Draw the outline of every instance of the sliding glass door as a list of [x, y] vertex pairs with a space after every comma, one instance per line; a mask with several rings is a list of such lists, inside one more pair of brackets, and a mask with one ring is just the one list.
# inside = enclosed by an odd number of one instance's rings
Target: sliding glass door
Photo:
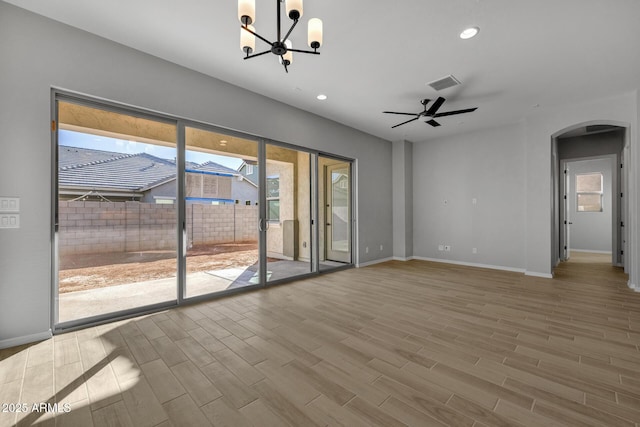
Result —
[[244, 288], [259, 287], [352, 264], [352, 165], [350, 161], [212, 126], [56, 91], [53, 102], [54, 156], [52, 237], [53, 327], [56, 331], [181, 304], [185, 300], [232, 293]]
[[267, 282], [280, 280], [313, 272], [312, 251], [313, 244], [312, 233], [311, 197], [312, 193], [311, 176], [311, 161], [312, 155], [306, 152], [272, 144], [266, 144], [265, 175], [266, 217], [264, 222], [266, 230], [267, 265], [266, 278]]
[[185, 231], [186, 261], [186, 298], [230, 290], [235, 288], [259, 285], [258, 214], [259, 195], [257, 166], [258, 154], [258, 141], [205, 129], [185, 127], [185, 191], [184, 195], [186, 227]]
[[130, 113], [60, 100], [57, 104], [58, 117], [57, 152], [57, 201], [54, 207], [57, 245], [57, 274], [55, 298], [58, 302], [55, 323], [64, 323], [147, 307], [176, 300], [177, 273], [176, 144], [177, 127], [173, 124]]

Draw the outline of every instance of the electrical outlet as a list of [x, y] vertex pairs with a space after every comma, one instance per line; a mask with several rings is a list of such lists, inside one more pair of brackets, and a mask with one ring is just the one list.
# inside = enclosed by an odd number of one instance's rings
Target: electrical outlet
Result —
[[444, 251], [444, 245], [440, 244], [439, 246], [438, 244], [438, 250], [440, 251]]
[[450, 252], [451, 250], [451, 246], [449, 245], [445, 245], [444, 247], [444, 251], [446, 252]]
[[380, 247], [380, 251], [383, 251], [383, 246], [381, 243]]
[[365, 247], [365, 253], [369, 253], [369, 247], [367, 247], [369, 246]]
[[477, 248], [472, 248], [472, 254], [477, 254]]
[[472, 198], [472, 204], [475, 205], [477, 204], [477, 198]]

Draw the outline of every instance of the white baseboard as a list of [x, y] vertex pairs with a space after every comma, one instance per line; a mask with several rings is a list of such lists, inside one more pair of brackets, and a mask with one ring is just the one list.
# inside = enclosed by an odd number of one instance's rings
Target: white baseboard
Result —
[[553, 275], [548, 273], [543, 273], [530, 271], [526, 271], [523, 273], [527, 276], [544, 278], [551, 279], [553, 278]]
[[41, 341], [48, 339], [52, 337], [52, 331], [48, 329], [48, 331], [30, 335], [12, 338], [8, 339], [0, 340], [0, 349], [3, 349], [17, 346], [34, 342]]
[[[434, 262], [480, 268], [504, 271], [522, 273], [527, 276], [537, 277], [550, 279], [554, 278], [552, 274], [528, 271], [526, 269], [503, 266], [491, 265], [478, 263], [474, 263], [450, 260], [415, 256], [406, 258], [398, 257], [392, 257], [361, 263], [355, 266], [359, 268], [394, 260], [399, 261], [404, 261], [417, 260]], [[638, 289], [639, 293], [640, 289]]]
[[628, 287], [636, 292], [640, 292], [640, 286], [631, 282], [632, 281], [628, 281], [627, 285]]
[[358, 268], [365, 267], [373, 265], [390, 261], [394, 260], [394, 258], [392, 257], [387, 257], [389, 258], [385, 258], [356, 264], [357, 269]]
[[525, 273], [525, 269], [502, 266], [491, 265], [458, 261], [431, 258], [414, 256], [411, 259], [441, 263], [459, 265], [473, 267], [489, 269], [521, 273]]
[[610, 251], [606, 251], [590, 250], [582, 249], [570, 248], [570, 252], [580, 252], [587, 253], [602, 254], [606, 254], [610, 255], [613, 253]]

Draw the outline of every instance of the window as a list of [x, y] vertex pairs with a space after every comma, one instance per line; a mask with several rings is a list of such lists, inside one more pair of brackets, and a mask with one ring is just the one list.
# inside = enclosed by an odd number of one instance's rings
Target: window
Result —
[[603, 190], [603, 173], [588, 173], [586, 174], [576, 174], [576, 181], [577, 205], [577, 212], [602, 212], [603, 210], [602, 204]]
[[154, 197], [155, 201], [155, 204], [170, 204], [170, 205], [174, 204], [175, 200], [175, 198], [163, 197], [156, 197], [158, 196]]
[[246, 175], [252, 175], [254, 172], [254, 165], [250, 164], [246, 164]]
[[268, 220], [272, 222], [279, 222], [280, 216], [280, 188], [279, 175], [274, 175], [267, 177], [266, 182], [267, 216]]

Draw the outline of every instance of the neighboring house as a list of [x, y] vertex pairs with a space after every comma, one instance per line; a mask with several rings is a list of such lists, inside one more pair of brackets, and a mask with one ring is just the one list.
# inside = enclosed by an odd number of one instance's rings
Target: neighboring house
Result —
[[259, 179], [257, 162], [245, 160], [238, 169], [239, 173], [252, 182], [257, 185]]
[[203, 200], [203, 198], [217, 199], [222, 202], [236, 202], [243, 204], [256, 205], [258, 200], [258, 191], [257, 184], [247, 179], [237, 171], [214, 162], [206, 162], [206, 163], [186, 169], [187, 177], [187, 201], [197, 202]]
[[[146, 203], [175, 203], [176, 195], [176, 165], [174, 160], [163, 159], [146, 153], [128, 154], [65, 146], [59, 146], [59, 175], [58, 184], [60, 200], [88, 200], [119, 201], [134, 200]], [[235, 170], [213, 162], [201, 164], [186, 162], [186, 178], [187, 200], [191, 203], [227, 203], [256, 204], [258, 196], [257, 185], [246, 179]]]

